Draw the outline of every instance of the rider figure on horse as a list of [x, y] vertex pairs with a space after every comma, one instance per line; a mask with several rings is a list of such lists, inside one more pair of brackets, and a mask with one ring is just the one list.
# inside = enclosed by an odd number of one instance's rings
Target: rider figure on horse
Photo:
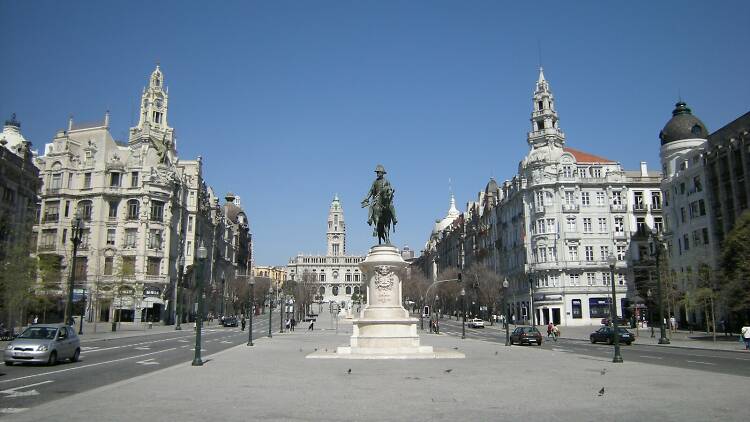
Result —
[[395, 209], [392, 202], [393, 193], [394, 191], [389, 181], [383, 177], [386, 173], [384, 166], [377, 164], [375, 171], [377, 177], [373, 182], [366, 198], [362, 201], [361, 206], [364, 207], [369, 205], [368, 220], [368, 225], [374, 226], [374, 231], [373, 236], [378, 236], [378, 221], [379, 215], [377, 215], [378, 210], [389, 209], [393, 226], [397, 224]]

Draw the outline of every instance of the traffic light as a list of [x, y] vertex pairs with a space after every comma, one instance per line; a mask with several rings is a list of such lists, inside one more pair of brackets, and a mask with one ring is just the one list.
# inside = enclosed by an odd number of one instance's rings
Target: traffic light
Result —
[[430, 315], [429, 306], [427, 305], [425, 305], [423, 311], [423, 315]]

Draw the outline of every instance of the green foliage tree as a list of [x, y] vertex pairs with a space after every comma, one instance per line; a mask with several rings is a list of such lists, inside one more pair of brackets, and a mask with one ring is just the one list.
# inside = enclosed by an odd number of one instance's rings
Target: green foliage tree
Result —
[[729, 233], [723, 243], [722, 248], [721, 260], [722, 276], [717, 278], [722, 295], [730, 310], [750, 313], [750, 210], [744, 212], [736, 221], [733, 229]]
[[33, 296], [33, 288], [36, 278], [36, 272], [37, 268], [36, 259], [30, 256], [28, 242], [24, 240], [12, 243], [6, 250], [3, 257], [0, 261], [0, 313], [5, 322], [6, 326], [11, 327], [25, 324], [25, 312]]

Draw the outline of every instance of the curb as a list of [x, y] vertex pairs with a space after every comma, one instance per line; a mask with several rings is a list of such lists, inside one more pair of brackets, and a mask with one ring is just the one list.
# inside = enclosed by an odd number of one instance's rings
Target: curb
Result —
[[[637, 345], [642, 346], [673, 348], [692, 350], [699, 350], [723, 352], [734, 353], [745, 353], [745, 350], [732, 350], [709, 348], [705, 348], [684, 346], [669, 344], [657, 344], [637, 343]], [[590, 342], [586, 339], [560, 337], [561, 339], [574, 341], [581, 342]]]

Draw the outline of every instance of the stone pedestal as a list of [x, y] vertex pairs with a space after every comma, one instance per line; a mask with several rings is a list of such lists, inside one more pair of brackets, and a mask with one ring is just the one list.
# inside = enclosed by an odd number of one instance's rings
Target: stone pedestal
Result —
[[381, 355], [412, 355], [425, 354], [433, 356], [432, 346], [420, 346], [420, 340], [417, 331], [417, 319], [409, 317], [408, 311], [402, 307], [402, 288], [401, 277], [407, 264], [398, 253], [398, 249], [390, 245], [379, 245], [371, 248], [365, 260], [358, 265], [368, 281], [367, 290], [367, 304], [360, 314], [359, 318], [353, 319], [353, 334], [350, 339], [350, 347], [338, 347], [339, 354]]

